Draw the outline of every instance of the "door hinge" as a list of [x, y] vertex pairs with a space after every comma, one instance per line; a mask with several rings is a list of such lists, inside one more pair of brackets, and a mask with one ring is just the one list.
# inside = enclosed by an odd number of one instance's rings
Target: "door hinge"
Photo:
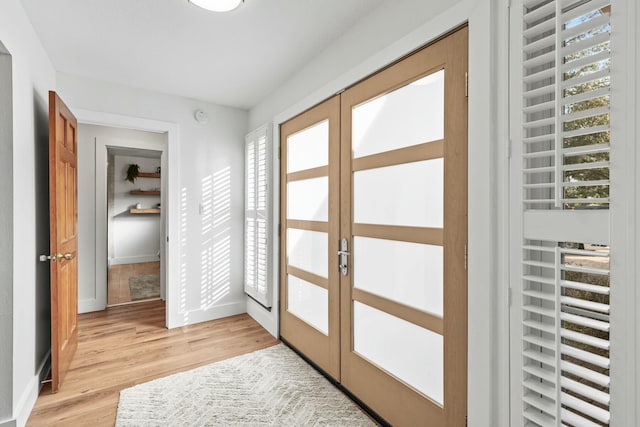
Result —
[[281, 159], [281, 145], [279, 145], [278, 148], [278, 159]]
[[465, 416], [465, 427], [469, 426], [468, 425], [468, 416]]
[[465, 72], [465, 97], [468, 97], [469, 89], [469, 83], [468, 76], [468, 72]]
[[278, 224], [278, 237], [282, 236], [281, 235], [281, 224]]
[[466, 272], [468, 268], [468, 249], [466, 244], [465, 243], [464, 250], [464, 268]]

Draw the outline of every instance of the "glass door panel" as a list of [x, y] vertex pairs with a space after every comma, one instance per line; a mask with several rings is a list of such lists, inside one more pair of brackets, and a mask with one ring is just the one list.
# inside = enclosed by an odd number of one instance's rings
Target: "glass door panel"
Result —
[[416, 226], [442, 228], [443, 222], [443, 201], [444, 179], [443, 169], [444, 163], [442, 158], [358, 171], [353, 173], [353, 210], [354, 222], [361, 223]]
[[292, 135], [287, 138], [287, 147], [288, 155], [287, 172], [290, 173], [328, 165], [329, 145], [329, 120], [323, 120], [323, 121]]
[[443, 246], [421, 244], [417, 243], [355, 236], [353, 242], [353, 253], [357, 255], [357, 261], [354, 257], [353, 270], [353, 286], [363, 290], [399, 303], [431, 313], [441, 317], [443, 313]]
[[360, 157], [432, 141], [444, 139], [444, 70], [439, 70], [398, 89], [367, 101], [353, 108], [352, 117], [352, 147], [354, 157]]
[[328, 233], [305, 230], [300, 230], [293, 228], [288, 228], [287, 233], [287, 249], [288, 263], [290, 265], [325, 278], [328, 278]]
[[327, 290], [321, 287], [293, 276], [289, 274], [288, 279], [288, 311], [292, 313], [304, 321], [321, 331], [323, 334], [328, 335], [328, 294]]
[[294, 181], [287, 183], [287, 194], [288, 198], [287, 215], [287, 219], [294, 219], [328, 222], [328, 208], [329, 188], [327, 175], [321, 177]]
[[371, 362], [432, 399], [439, 404], [443, 404], [443, 336], [364, 304], [355, 301], [353, 326], [354, 334], [354, 351]]

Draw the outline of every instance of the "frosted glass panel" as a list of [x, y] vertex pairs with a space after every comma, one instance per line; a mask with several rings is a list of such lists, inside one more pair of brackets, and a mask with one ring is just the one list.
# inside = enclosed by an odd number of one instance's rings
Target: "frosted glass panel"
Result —
[[328, 165], [328, 147], [329, 123], [327, 119], [317, 124], [292, 135], [287, 138], [288, 147], [287, 156], [287, 173]]
[[394, 166], [354, 172], [354, 222], [362, 223], [414, 226], [443, 228], [443, 189], [444, 185], [443, 166], [443, 158], [410, 163]]
[[354, 286], [367, 291], [410, 306], [442, 316], [443, 312], [443, 248], [439, 246], [362, 237], [354, 237], [353, 250], [357, 256], [354, 260]]
[[328, 177], [320, 177], [316, 178], [289, 182], [287, 188], [288, 194], [287, 198], [288, 206], [287, 218], [292, 219], [322, 221], [328, 221]]
[[415, 82], [353, 108], [352, 113], [352, 148], [354, 157], [359, 157], [427, 142], [443, 139], [444, 135], [444, 69], [425, 77]]
[[323, 277], [328, 277], [328, 234], [323, 232], [319, 232], [294, 229], [287, 229], [287, 252], [288, 264]]
[[288, 275], [288, 311], [323, 332], [325, 335], [328, 334], [328, 291], [325, 289], [291, 275]]
[[437, 402], [443, 405], [443, 336], [358, 302], [354, 302], [354, 351]]

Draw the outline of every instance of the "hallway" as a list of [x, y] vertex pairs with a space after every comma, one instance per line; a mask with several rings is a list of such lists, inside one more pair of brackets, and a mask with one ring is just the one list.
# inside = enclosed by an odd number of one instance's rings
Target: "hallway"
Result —
[[164, 327], [165, 305], [163, 301], [152, 301], [139, 304], [108, 308], [103, 311], [79, 315], [79, 339], [77, 351], [60, 392], [52, 395], [48, 384], [43, 387], [28, 422], [27, 426], [114, 426], [120, 390], [151, 380], [271, 346], [279, 342], [247, 315], [243, 314], [190, 326], [168, 330]]

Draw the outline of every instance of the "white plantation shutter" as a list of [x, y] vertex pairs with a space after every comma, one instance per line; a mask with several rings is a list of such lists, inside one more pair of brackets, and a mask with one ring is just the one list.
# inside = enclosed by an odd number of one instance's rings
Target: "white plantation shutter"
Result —
[[527, 209], [571, 208], [578, 207], [607, 207], [609, 188], [609, 138], [610, 48], [609, 2], [605, 0], [530, 0], [523, 2], [522, 82], [523, 122], [524, 203]]
[[511, 286], [513, 295], [512, 312], [512, 424], [548, 426], [608, 426], [610, 421], [609, 266], [609, 161], [610, 141], [610, 2], [606, 0], [521, 0], [512, 10], [512, 29], [523, 42], [512, 49], [512, 89], [512, 103], [522, 111], [512, 119], [513, 153], [511, 163], [512, 191], [512, 213], [516, 219], [512, 228], [512, 265]]
[[575, 243], [526, 240], [523, 247], [522, 306], [522, 365], [523, 415], [525, 422], [546, 426], [566, 425], [581, 426], [609, 425], [609, 312], [609, 251], [603, 247], [586, 245], [587, 249], [574, 249]]
[[271, 307], [271, 285], [269, 281], [270, 261], [268, 247], [270, 243], [270, 196], [269, 191], [270, 169], [270, 153], [271, 149], [269, 127], [264, 126], [247, 135], [245, 141], [245, 181], [246, 185], [245, 194], [245, 246], [244, 250], [245, 280], [245, 292], [254, 299], [266, 307]]

